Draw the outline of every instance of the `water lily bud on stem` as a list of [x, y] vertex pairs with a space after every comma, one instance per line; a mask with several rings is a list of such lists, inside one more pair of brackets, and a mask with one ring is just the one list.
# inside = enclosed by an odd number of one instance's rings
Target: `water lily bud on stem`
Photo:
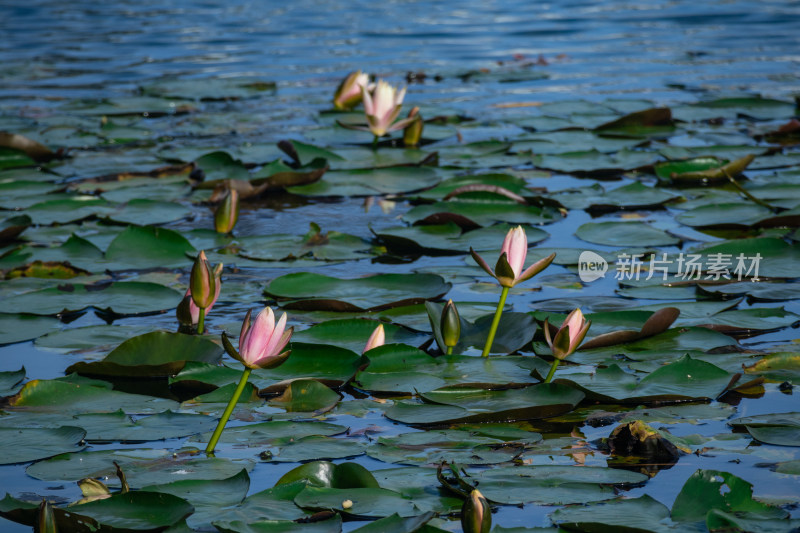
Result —
[[270, 307], [265, 307], [257, 316], [255, 320], [251, 322], [251, 310], [247, 314], [243, 322], [239, 340], [239, 351], [235, 349], [225, 333], [221, 335], [223, 347], [230, 356], [242, 363], [245, 367], [241, 379], [228, 404], [206, 448], [206, 453], [212, 454], [228, 420], [246, 385], [251, 371], [258, 368], [264, 369], [275, 368], [284, 362], [290, 354], [290, 350], [284, 351], [293, 333], [293, 327], [286, 330], [287, 316], [285, 312], [276, 323], [274, 313]]
[[[190, 284], [189, 291], [191, 296], [190, 311], [192, 302], [198, 309], [197, 315], [198, 333], [202, 334], [204, 331], [204, 321], [206, 312], [215, 302], [219, 294], [219, 290], [217, 280], [221, 274], [222, 264], [218, 265], [216, 270], [212, 270], [204, 251], [200, 251], [193, 265], [190, 275]], [[194, 316], [192, 313], [192, 319], [194, 324]]]
[[52, 505], [44, 497], [39, 505], [37, 512], [36, 525], [35, 530], [39, 533], [57, 533], [57, 527]]
[[591, 325], [591, 321], [587, 321], [583, 315], [580, 309], [574, 309], [567, 317], [557, 331], [555, 335], [551, 337], [550, 327], [547, 318], [545, 320], [543, 329], [546, 341], [550, 348], [554, 358], [551, 368], [544, 382], [549, 384], [559, 363], [577, 350], [579, 346], [585, 337]]
[[501, 296], [482, 355], [485, 358], [490, 352], [508, 292], [509, 288], [513, 287], [517, 284], [530, 279], [551, 264], [555, 257], [554, 253], [536, 262], [523, 271], [523, 269], [527, 255], [527, 237], [525, 231], [520, 225], [508, 232], [503, 242], [500, 255], [493, 271], [484, 259], [470, 247], [470, 253], [479, 266], [491, 276], [495, 278], [502, 287]]
[[227, 234], [232, 232], [238, 220], [239, 212], [239, 193], [235, 189], [231, 189], [218, 207], [215, 213], [215, 229], [218, 233]]
[[424, 125], [422, 117], [419, 113], [419, 107], [413, 107], [407, 117], [415, 119], [405, 127], [403, 137], [404, 145], [410, 147], [419, 145]]
[[487, 501], [476, 488], [470, 493], [469, 497], [462, 506], [461, 513], [461, 520], [462, 528], [464, 533], [489, 533], [491, 526], [491, 508]]
[[461, 329], [460, 318], [456, 307], [452, 300], [448, 300], [442, 312], [440, 324], [440, 329], [443, 341], [447, 348], [447, 355], [452, 354], [453, 349], [458, 343], [460, 337]]

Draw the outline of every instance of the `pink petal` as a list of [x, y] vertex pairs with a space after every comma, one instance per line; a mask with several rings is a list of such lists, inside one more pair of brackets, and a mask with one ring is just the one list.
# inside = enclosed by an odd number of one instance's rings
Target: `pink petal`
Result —
[[366, 87], [362, 86], [362, 98], [365, 114], [369, 116], [375, 114], [374, 111], [375, 111], [372, 97], [369, 90]]
[[287, 316], [285, 312], [284, 312], [278, 322], [275, 326], [268, 341], [261, 352], [261, 357], [267, 357], [277, 355], [279, 351], [278, 347], [283, 335], [286, 326]]
[[270, 307], [265, 307], [258, 315], [245, 336], [246, 338], [240, 340], [240, 353], [245, 361], [251, 362], [258, 359], [263, 352], [261, 348], [267, 343], [274, 329], [274, 315]]
[[506, 253], [509, 264], [514, 272], [516, 278], [519, 278], [523, 272], [524, 265], [527, 254], [527, 238], [524, 229], [520, 226], [509, 231], [503, 243], [501, 251]]

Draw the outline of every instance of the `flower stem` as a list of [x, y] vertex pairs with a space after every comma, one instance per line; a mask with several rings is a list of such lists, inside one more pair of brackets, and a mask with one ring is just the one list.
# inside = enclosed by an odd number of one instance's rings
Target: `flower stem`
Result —
[[482, 353], [482, 357], [487, 357], [491, 350], [494, 339], [505, 304], [506, 299], [509, 291], [509, 287], [502, 287], [502, 290], [500, 298], [490, 329], [485, 346]]
[[550, 383], [552, 378], [555, 374], [556, 370], [560, 363], [560, 359], [554, 359], [551, 365], [551, 367], [543, 383]]
[[451, 355], [453, 352], [453, 348], [452, 346], [448, 346], [446, 350], [446, 355]]
[[205, 313], [205, 309], [203, 308], [199, 308], [198, 328], [197, 329], [198, 334], [202, 335], [204, 332]]
[[373, 150], [377, 150], [379, 139], [379, 138], [376, 134], [373, 139], [372, 146]]
[[246, 385], [251, 372], [251, 368], [245, 368], [239, 383], [219, 421], [217, 426], [206, 448], [205, 452], [208, 454], [212, 454], [228, 420], [241, 395]]

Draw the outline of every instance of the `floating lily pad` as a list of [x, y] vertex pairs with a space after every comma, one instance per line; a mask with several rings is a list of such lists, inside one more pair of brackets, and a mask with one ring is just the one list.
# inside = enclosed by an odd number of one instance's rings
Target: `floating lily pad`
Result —
[[180, 302], [182, 295], [174, 290], [157, 284], [131, 281], [132, 282], [114, 282], [106, 285], [88, 286], [73, 284], [66, 284], [9, 297], [5, 301], [10, 308], [26, 308], [39, 315], [53, 315], [80, 311], [88, 307], [93, 307], [99, 310], [119, 315], [131, 315], [146, 314], [173, 308]]
[[244, 460], [235, 461], [227, 459], [201, 456], [197, 451], [175, 453], [166, 449], [126, 449], [118, 450], [87, 451], [60, 455], [47, 460], [35, 463], [26, 469], [27, 474], [37, 479], [52, 481], [75, 481], [85, 478], [103, 478], [108, 486], [120, 485], [113, 462], [119, 463], [132, 489], [149, 485], [170, 483], [178, 480], [215, 479], [226, 479], [239, 473], [243, 468], [250, 470], [253, 466], [252, 462]]
[[[422, 513], [411, 501], [404, 498], [396, 492], [379, 488], [358, 488], [340, 489], [309, 486], [302, 490], [294, 499], [295, 504], [302, 508], [313, 510], [335, 510], [346, 515], [368, 517], [384, 517], [396, 513], [402, 516], [414, 516]], [[342, 502], [349, 499], [353, 506], [347, 509], [342, 509]]]
[[110, 413], [82, 414], [73, 416], [69, 422], [86, 430], [86, 440], [92, 442], [143, 442], [183, 437], [206, 431], [216, 426], [216, 419], [203, 415], [166, 411], [134, 420], [122, 412]]
[[504, 504], [514, 504], [535, 503], [541, 505], [561, 505], [606, 500], [615, 498], [614, 486], [628, 486], [641, 484], [647, 481], [649, 477], [638, 473], [608, 468], [584, 466], [539, 466], [500, 467], [475, 473], [481, 492], [489, 501]]
[[496, 222], [502, 222], [518, 224], [543, 224], [555, 222], [561, 219], [562, 215], [555, 208], [524, 205], [511, 202], [491, 202], [441, 201], [430, 204], [425, 204], [414, 207], [403, 216], [404, 221], [415, 224], [443, 224], [451, 222], [468, 229], [492, 225]]
[[609, 221], [605, 222], [589, 222], [582, 225], [576, 230], [576, 237], [591, 243], [612, 246], [666, 246], [679, 244], [681, 240], [660, 229], [655, 228], [642, 222], [628, 222]]
[[23, 408], [30, 411], [70, 413], [103, 412], [114, 412], [120, 410], [130, 414], [149, 414], [178, 408], [178, 404], [170, 400], [135, 394], [130, 394], [102, 387], [81, 385], [55, 380], [34, 380], [27, 383], [18, 394], [8, 399], [11, 408]]
[[366, 449], [364, 443], [353, 440], [315, 435], [298, 438], [290, 437], [272, 445], [277, 447], [262, 453], [262, 459], [273, 462], [297, 462], [322, 459], [332, 460], [362, 455]]
[[0, 460], [0, 464], [9, 464], [29, 462], [54, 456], [62, 453], [78, 451], [85, 447], [83, 440], [86, 433], [81, 427], [68, 426], [53, 428], [0, 428], [0, 440], [3, 444], [5, 451]]
[[244, 258], [263, 260], [288, 260], [311, 256], [315, 259], [322, 260], [344, 260], [361, 259], [369, 256], [371, 245], [359, 237], [334, 231], [323, 233], [318, 225], [311, 223], [311, 231], [304, 236], [296, 235], [282, 235], [278, 234], [256, 237], [246, 237], [239, 240], [242, 245], [239, 254]]
[[50, 317], [22, 314], [0, 314], [0, 344], [9, 344], [36, 338], [59, 327], [61, 323], [58, 319]]
[[728, 423], [735, 427], [744, 427], [754, 439], [764, 443], [785, 446], [797, 446], [800, 441], [800, 413], [794, 412], [785, 413], [768, 414], [734, 419]]
[[[59, 530], [87, 533], [101, 529], [109, 531], [156, 531], [173, 525], [192, 513], [194, 509], [187, 501], [172, 495], [150, 492], [138, 491], [124, 493], [112, 494], [109, 498], [101, 499], [82, 504], [70, 506], [68, 511], [57, 507], [53, 508], [56, 523]], [[27, 525], [35, 525], [37, 516], [38, 504], [17, 500], [8, 495], [0, 503], [0, 515]]]
[[[401, 253], [467, 253], [470, 247], [479, 252], [499, 249], [498, 245], [513, 226], [509, 224], [499, 224], [464, 232], [458, 224], [448, 220], [447, 224], [437, 225], [422, 225], [382, 229], [376, 233], [377, 238], [391, 250]], [[536, 227], [524, 226], [529, 246], [550, 237], [548, 233]]]
[[[271, 421], [226, 428], [220, 438], [220, 442], [234, 444], [240, 446], [256, 447], [265, 446], [287, 438], [300, 438], [312, 435], [327, 436], [343, 433], [348, 429], [344, 426], [318, 421], [310, 422], [275, 421]], [[191, 442], [207, 443], [211, 436], [211, 432], [191, 438]]]
[[648, 495], [635, 498], [630, 498], [586, 505], [575, 505], [559, 509], [550, 515], [551, 520], [557, 525], [572, 530], [584, 532], [605, 531], [611, 530], [626, 533], [648, 533], [653, 532], [664, 533], [671, 531], [670, 526], [664, 523], [669, 519], [669, 509]]
[[743, 518], [747, 516], [754, 518], [766, 519], [773, 518], [782, 519], [788, 516], [787, 512], [779, 508], [762, 503], [752, 498], [752, 485], [744, 480], [726, 472], [700, 469], [696, 471], [686, 482], [676, 498], [672, 508], [672, 519], [676, 521], [685, 522], [705, 521], [709, 511], [715, 509], [730, 512], [740, 513]]
[[164, 377], [173, 375], [180, 371], [187, 361], [214, 363], [220, 360], [223, 350], [219, 345], [205, 338], [179, 333], [159, 331], [145, 334], [126, 340], [99, 362], [79, 362], [69, 367], [67, 371], [89, 376], [144, 377]]
[[284, 409], [288, 412], [312, 412], [316, 415], [333, 409], [341, 398], [337, 393], [318, 381], [309, 379], [299, 379], [291, 382], [279, 397], [269, 400], [270, 405]]
[[110, 243], [105, 253], [105, 262], [112, 263], [104, 267], [114, 270], [124, 269], [173, 268], [179, 266], [190, 266], [190, 261], [185, 254], [193, 254], [197, 251], [183, 236], [174, 231], [163, 228], [129, 226], [115, 238]]
[[436, 170], [429, 167], [392, 167], [377, 169], [328, 171], [321, 181], [311, 184], [287, 188], [290, 193], [306, 196], [367, 196], [385, 194], [401, 194], [430, 187], [438, 182], [439, 178]]
[[451, 284], [445, 282], [440, 276], [432, 274], [381, 274], [355, 279], [340, 279], [313, 273], [301, 272], [286, 275], [273, 279], [264, 291], [274, 297], [294, 300], [282, 306], [289, 309], [353, 311], [376, 310], [412, 304], [441, 297], [451, 288]]
[[462, 422], [485, 422], [527, 420], [553, 417], [571, 411], [585, 396], [582, 392], [563, 385], [553, 384], [542, 384], [526, 388], [498, 391], [490, 391], [479, 389], [441, 389], [422, 394], [423, 398], [433, 403], [422, 404], [409, 402], [398, 402], [386, 411], [386, 416], [392, 420], [413, 425], [429, 425]]
[[[337, 320], [330, 320], [316, 324], [305, 330], [294, 333], [292, 339], [296, 342], [310, 342], [326, 344], [343, 347], [357, 353], [363, 351], [367, 340], [375, 329], [382, 322], [362, 319], [341, 319]], [[389, 344], [402, 343], [413, 345], [419, 345], [429, 338], [427, 335], [420, 335], [402, 327], [387, 323], [383, 323], [385, 342]]]

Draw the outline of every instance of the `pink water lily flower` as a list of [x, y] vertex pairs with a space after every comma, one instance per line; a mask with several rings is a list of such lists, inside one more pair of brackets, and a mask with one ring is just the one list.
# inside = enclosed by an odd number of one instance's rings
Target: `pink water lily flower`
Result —
[[560, 360], [564, 359], [576, 351], [585, 337], [591, 325], [591, 321], [586, 320], [580, 309], [574, 309], [567, 317], [554, 336], [551, 337], [550, 326], [546, 318], [543, 326], [546, 341], [550, 347], [554, 357]]
[[355, 125], [338, 122], [341, 126], [351, 129], [370, 131], [376, 138], [384, 135], [389, 132], [401, 130], [416, 120], [415, 116], [395, 122], [401, 110], [406, 90], [405, 87], [399, 90], [383, 80], [378, 80], [378, 82], [369, 86], [362, 86], [362, 98], [367, 122], [366, 126]]
[[499, 281], [501, 286], [510, 288], [523, 281], [530, 279], [550, 265], [555, 257], [554, 253], [536, 262], [525, 270], [523, 269], [527, 255], [527, 237], [525, 231], [520, 225], [508, 231], [502, 246], [500, 256], [493, 271], [479, 254], [470, 247], [470, 253], [475, 261], [490, 275]]
[[276, 324], [274, 313], [270, 307], [265, 307], [251, 324], [251, 311], [248, 312], [243, 323], [239, 339], [239, 352], [235, 350], [223, 332], [223, 345], [230, 356], [240, 361], [244, 366], [251, 369], [262, 368], [273, 368], [281, 364], [289, 356], [290, 351], [282, 351], [288, 343], [293, 332], [293, 328], [286, 329], [287, 315], [283, 314]]
[[350, 110], [362, 101], [362, 87], [367, 87], [369, 80], [368, 74], [363, 73], [359, 70], [350, 73], [342, 80], [335, 93], [333, 101], [334, 107], [339, 110]]
[[379, 324], [374, 330], [370, 336], [366, 344], [362, 353], [364, 353], [374, 348], [384, 345], [385, 341], [385, 333], [384, 329], [383, 324]]

